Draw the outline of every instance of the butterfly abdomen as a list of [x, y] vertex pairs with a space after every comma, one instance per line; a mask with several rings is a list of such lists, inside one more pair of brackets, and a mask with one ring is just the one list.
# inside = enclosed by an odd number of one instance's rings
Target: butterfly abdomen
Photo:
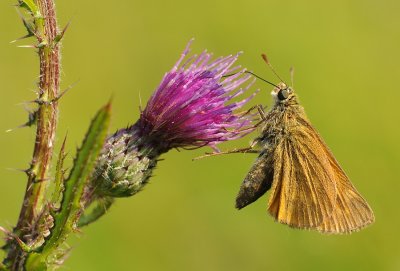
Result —
[[262, 151], [258, 157], [242, 183], [238, 194], [236, 200], [236, 208], [240, 209], [250, 204], [255, 201], [264, 194], [271, 188], [273, 177], [273, 162], [271, 153], [266, 150]]

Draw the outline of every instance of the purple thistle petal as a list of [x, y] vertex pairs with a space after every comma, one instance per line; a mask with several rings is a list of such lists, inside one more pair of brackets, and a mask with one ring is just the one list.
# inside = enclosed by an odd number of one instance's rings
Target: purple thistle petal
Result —
[[256, 92], [238, 102], [228, 102], [241, 95], [251, 87], [255, 80], [248, 82], [252, 75], [245, 74], [245, 70], [239, 66], [233, 66], [240, 54], [226, 56], [211, 60], [213, 55], [204, 51], [199, 55], [190, 57], [185, 61], [190, 49], [191, 40], [170, 72], [165, 74], [159, 86], [149, 100], [137, 124], [141, 136], [148, 136], [153, 144], [158, 144], [165, 152], [172, 148], [185, 147], [199, 147], [208, 145], [214, 148], [218, 143], [239, 138], [250, 132], [254, 129], [252, 125], [252, 116], [248, 114], [237, 115], [234, 111], [240, 108], [253, 98]]

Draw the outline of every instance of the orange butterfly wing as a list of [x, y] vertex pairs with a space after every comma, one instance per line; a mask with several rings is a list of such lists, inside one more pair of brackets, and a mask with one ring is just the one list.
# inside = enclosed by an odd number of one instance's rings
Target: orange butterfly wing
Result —
[[306, 119], [302, 118], [298, 120], [301, 124], [291, 129], [291, 134], [280, 141], [274, 151], [274, 172], [271, 197], [269, 201], [268, 212], [280, 222], [296, 228], [314, 229], [326, 233], [344, 233], [357, 230], [373, 222], [373, 213], [368, 205], [354, 187], [318, 134]]
[[338, 163], [331, 152], [321, 140], [319, 141], [321, 142], [330, 161], [330, 165], [334, 170], [337, 189], [336, 208], [335, 207], [330, 218], [322, 223], [318, 228], [318, 231], [330, 233], [347, 233], [359, 230], [374, 222], [375, 218], [372, 210], [364, 198], [360, 194], [352, 184], [347, 176]]

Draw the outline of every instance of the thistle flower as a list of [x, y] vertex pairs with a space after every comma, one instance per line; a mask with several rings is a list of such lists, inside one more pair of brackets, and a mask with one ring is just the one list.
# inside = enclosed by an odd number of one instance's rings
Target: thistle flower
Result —
[[249, 82], [250, 76], [239, 66], [233, 66], [239, 54], [222, 57], [212, 60], [212, 55], [206, 52], [191, 57], [184, 62], [189, 52], [190, 42], [171, 71], [167, 72], [160, 84], [149, 100], [145, 109], [141, 112], [139, 120], [133, 125], [125, 129], [121, 129], [108, 138], [98, 162], [94, 175], [96, 194], [101, 196], [122, 197], [130, 196], [141, 190], [151, 175], [152, 169], [156, 166], [159, 156], [173, 148], [196, 148], [204, 146], [209, 146], [215, 149], [218, 143], [239, 138], [253, 130], [251, 115], [235, 113], [255, 95], [254, 93], [238, 102], [231, 101], [248, 90], [254, 81]]

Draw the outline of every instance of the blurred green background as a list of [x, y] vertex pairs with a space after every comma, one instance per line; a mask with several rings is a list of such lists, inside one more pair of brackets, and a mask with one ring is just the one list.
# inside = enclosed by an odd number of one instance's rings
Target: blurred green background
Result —
[[[139, 93], [145, 102], [157, 86], [164, 73], [172, 67], [190, 38], [195, 37], [192, 52], [199, 52], [205, 48], [217, 55], [224, 55], [243, 50], [245, 54], [238, 60], [242, 64], [270, 81], [279, 82], [258, 56], [265, 51], [279, 74], [289, 81], [289, 66], [295, 66], [295, 88], [312, 122], [321, 134], [357, 188], [369, 202], [376, 214], [376, 223], [363, 231], [346, 236], [328, 236], [306, 231], [294, 230], [274, 222], [266, 211], [267, 195], [241, 211], [234, 210], [234, 200], [240, 184], [256, 156], [242, 154], [218, 157], [192, 162], [192, 158], [210, 150], [183, 151], [166, 153], [146, 190], [131, 198], [118, 200], [109, 214], [68, 242], [74, 249], [63, 270], [354, 270], [400, 270], [399, 164], [400, 160], [399, 91], [397, 85], [400, 73], [400, 36], [399, 1], [344, 0], [332, 1], [210, 1], [102, 1], [57, 1], [58, 18], [61, 26], [73, 19], [65, 37], [62, 50], [62, 88], [78, 80], [78, 84], [62, 99], [57, 146], [68, 130], [70, 161], [95, 111], [113, 95], [114, 99], [112, 131], [134, 121], [138, 118]], [[33, 99], [38, 75], [38, 60], [33, 49], [21, 49], [8, 42], [26, 33], [12, 5], [15, 1], [7, 0], [0, 3], [0, 95], [0, 150], [0, 225], [10, 227], [15, 224], [24, 192], [26, 176], [10, 168], [27, 168], [31, 157], [34, 129], [19, 129], [10, 133], [3, 132], [26, 121], [27, 115], [20, 103]], [[271, 105], [270, 85], [256, 83], [263, 90], [253, 102]], [[222, 145], [223, 149], [247, 145], [254, 134], [242, 140]], [[25, 39], [17, 45], [30, 43]]]

